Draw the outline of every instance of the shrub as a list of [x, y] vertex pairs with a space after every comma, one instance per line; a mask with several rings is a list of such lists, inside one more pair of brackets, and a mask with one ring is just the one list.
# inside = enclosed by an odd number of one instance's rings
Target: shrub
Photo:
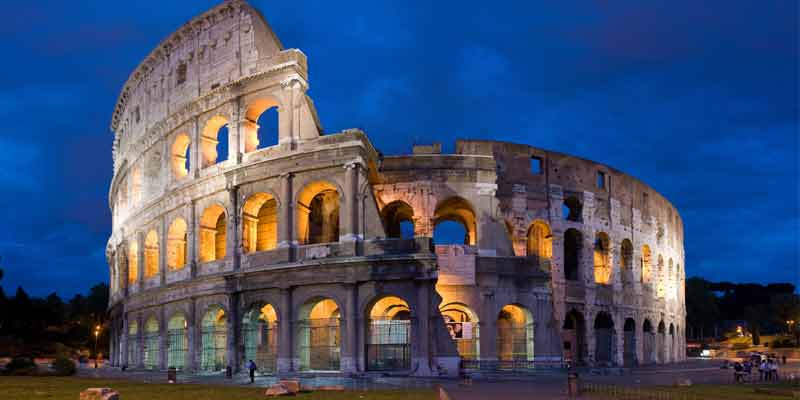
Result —
[[22, 357], [16, 357], [11, 360], [6, 366], [5, 373], [9, 375], [31, 375], [35, 374], [37, 368], [34, 362], [30, 358]]
[[76, 370], [75, 362], [71, 359], [66, 357], [57, 357], [51, 365], [56, 375], [61, 376], [70, 376], [75, 374]]

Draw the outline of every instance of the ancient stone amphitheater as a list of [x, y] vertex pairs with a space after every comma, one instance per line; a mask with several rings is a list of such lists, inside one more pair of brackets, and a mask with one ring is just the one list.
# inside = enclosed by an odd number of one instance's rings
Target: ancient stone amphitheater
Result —
[[[458, 140], [453, 154], [442, 154], [439, 145], [414, 146], [412, 155], [381, 155], [360, 129], [325, 134], [309, 95], [309, 71], [306, 56], [298, 49], [285, 49], [258, 11], [242, 0], [227, 1], [186, 23], [157, 46], [134, 71], [122, 89], [112, 118], [114, 174], [109, 193], [114, 228], [106, 249], [110, 268], [111, 362], [119, 367], [203, 371], [241, 370], [246, 360], [254, 360], [262, 373], [365, 373], [376, 371], [419, 376], [455, 375], [464, 370], [519, 371], [566, 365], [623, 366], [679, 361], [685, 357], [684, 257], [682, 220], [673, 205], [647, 185], [606, 165], [521, 144], [473, 140]], [[440, 229], [460, 230], [456, 244]]]

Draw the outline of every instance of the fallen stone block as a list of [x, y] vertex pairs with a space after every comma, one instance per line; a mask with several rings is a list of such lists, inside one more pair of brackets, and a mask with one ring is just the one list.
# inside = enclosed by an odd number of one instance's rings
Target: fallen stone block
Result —
[[293, 395], [285, 386], [279, 383], [277, 383], [272, 385], [266, 390], [265, 395], [269, 397], [288, 396]]
[[291, 394], [298, 393], [300, 390], [300, 386], [299, 381], [295, 380], [280, 380], [279, 383], [285, 387]]
[[322, 385], [317, 388], [317, 390], [322, 391], [344, 391], [345, 387], [342, 385]]
[[119, 393], [110, 388], [88, 388], [80, 393], [79, 398], [81, 400], [120, 400]]

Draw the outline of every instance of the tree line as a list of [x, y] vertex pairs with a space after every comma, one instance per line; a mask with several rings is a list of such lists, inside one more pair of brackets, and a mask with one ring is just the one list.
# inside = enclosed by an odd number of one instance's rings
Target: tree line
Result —
[[[76, 355], [82, 351], [85, 356], [88, 350], [93, 352], [95, 341], [94, 331], [99, 324], [100, 328], [97, 340], [97, 350], [107, 354], [108, 342], [106, 319], [106, 311], [108, 303], [108, 284], [98, 283], [92, 287], [86, 295], [77, 294], [66, 302], [54, 292], [45, 297], [31, 297], [22, 287], [18, 287], [14, 295], [8, 297], [0, 285], [0, 356], [25, 357], [47, 357], [61, 354]], [[4, 271], [0, 268], [0, 282]]]
[[720, 338], [725, 332], [727, 322], [743, 321], [748, 332], [752, 334], [754, 344], [760, 344], [760, 336], [766, 334], [794, 334], [796, 342], [800, 337], [798, 326], [800, 322], [800, 298], [795, 292], [795, 285], [788, 283], [777, 283], [765, 285], [750, 283], [712, 282], [698, 277], [693, 277], [686, 280], [687, 338], [693, 339]]

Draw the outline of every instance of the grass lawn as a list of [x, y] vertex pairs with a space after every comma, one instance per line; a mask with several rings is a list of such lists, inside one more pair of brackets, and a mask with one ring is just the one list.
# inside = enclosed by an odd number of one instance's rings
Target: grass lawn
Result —
[[[83, 389], [90, 387], [111, 387], [119, 392], [121, 400], [234, 400], [265, 399], [264, 392], [266, 388], [253, 388], [236, 386], [185, 384], [148, 384], [119, 380], [90, 379], [85, 378], [37, 377], [0, 377], [0, 400], [46, 400], [53, 399], [76, 400]], [[435, 391], [386, 391], [364, 392], [315, 392], [303, 394], [291, 398], [309, 400], [317, 399], [332, 400], [346, 399], [351, 400], [432, 400], [436, 398]]]
[[[792, 399], [792, 391], [800, 391], [799, 387], [788, 384], [770, 385], [735, 385], [697, 384], [690, 387], [658, 387], [638, 389], [620, 392], [612, 392], [605, 387], [585, 396], [594, 399], [628, 398], [635, 399], [653, 398], [657, 399], [666, 398], [678, 400], [753, 400]], [[770, 393], [756, 393], [756, 387], [778, 392]], [[665, 397], [668, 393], [671, 397]]]

